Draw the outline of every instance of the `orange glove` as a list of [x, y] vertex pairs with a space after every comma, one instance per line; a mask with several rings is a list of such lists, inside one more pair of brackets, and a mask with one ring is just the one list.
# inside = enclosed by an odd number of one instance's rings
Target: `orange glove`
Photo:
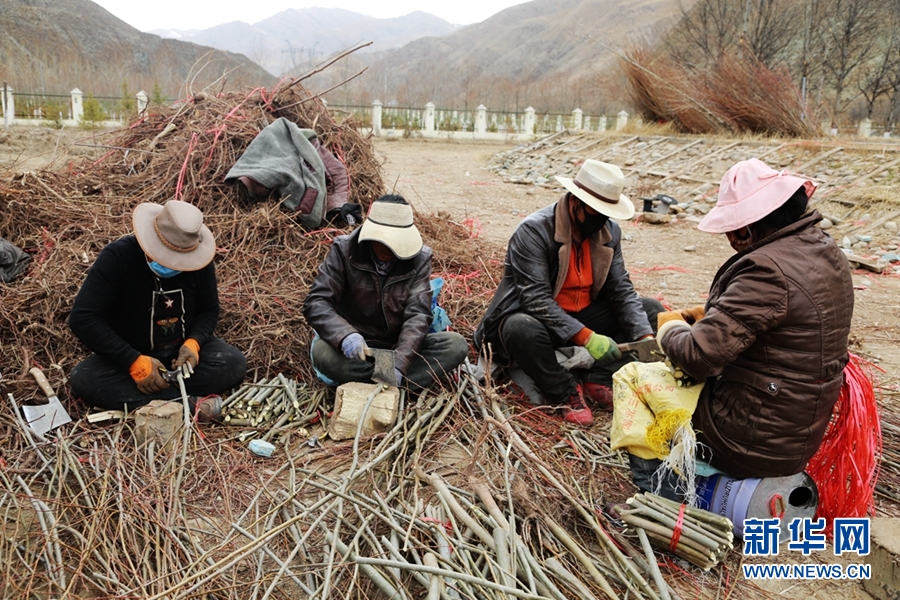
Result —
[[693, 325], [698, 321], [704, 318], [705, 314], [705, 310], [704, 306], [697, 306], [692, 308], [684, 309], [681, 312], [682, 317], [688, 324]]
[[192, 370], [199, 362], [199, 343], [192, 338], [188, 338], [184, 342], [180, 349], [177, 357], [173, 360], [172, 367], [173, 370], [181, 367], [184, 363], [188, 363]]
[[129, 373], [134, 380], [140, 392], [148, 395], [162, 390], [168, 388], [169, 384], [163, 378], [161, 372], [166, 372], [162, 364], [158, 359], [144, 355], [140, 355], [134, 362], [129, 369]]
[[668, 311], [666, 312], [662, 312], [658, 314], [657, 321], [658, 328], [662, 327], [664, 323], [677, 320], [684, 321], [686, 320], [681, 311]]

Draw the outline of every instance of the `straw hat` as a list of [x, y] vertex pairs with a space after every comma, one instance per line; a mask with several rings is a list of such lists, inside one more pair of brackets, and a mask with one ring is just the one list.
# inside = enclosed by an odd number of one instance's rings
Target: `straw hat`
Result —
[[418, 254], [423, 244], [421, 235], [413, 223], [413, 213], [412, 208], [408, 203], [382, 197], [374, 201], [371, 206], [367, 217], [362, 225], [358, 241], [377, 241], [382, 243], [386, 246], [400, 259], [409, 259]]
[[574, 179], [560, 176], [555, 177], [567, 190], [596, 211], [611, 218], [621, 220], [627, 220], [632, 218], [635, 211], [634, 206], [630, 199], [622, 193], [624, 189], [630, 182], [623, 174], [620, 168], [614, 165], [591, 159], [587, 159], [584, 163]]
[[727, 233], [757, 222], [784, 204], [799, 188], [804, 187], [808, 198], [811, 197], [816, 188], [815, 184], [807, 178], [785, 171], [776, 171], [757, 158], [753, 158], [737, 163], [728, 170], [721, 180], [716, 205], [697, 226], [700, 230], [712, 233]]
[[212, 261], [215, 253], [215, 241], [211, 232], [203, 223], [202, 212], [190, 203], [174, 200], [169, 200], [163, 205], [152, 203], [143, 203], [138, 205], [133, 212], [133, 225], [135, 235], [140, 246], [153, 260], [166, 267], [180, 271], [194, 271], [202, 269]]

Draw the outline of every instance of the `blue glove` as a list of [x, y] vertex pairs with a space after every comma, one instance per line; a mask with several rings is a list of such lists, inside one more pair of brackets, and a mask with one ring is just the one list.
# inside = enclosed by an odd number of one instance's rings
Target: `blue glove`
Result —
[[347, 358], [365, 360], [366, 358], [365, 351], [367, 347], [366, 343], [362, 335], [354, 332], [346, 336], [341, 342], [341, 349], [343, 353]]
[[403, 380], [403, 376], [400, 370], [395, 368], [396, 385], [399, 387], [402, 385]]

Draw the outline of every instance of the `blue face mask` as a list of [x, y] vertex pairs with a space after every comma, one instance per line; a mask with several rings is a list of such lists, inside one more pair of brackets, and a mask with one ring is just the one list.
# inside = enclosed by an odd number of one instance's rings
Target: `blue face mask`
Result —
[[182, 271], [171, 269], [160, 264], [154, 261], [148, 261], [148, 265], [153, 272], [158, 276], [162, 278], [170, 278], [180, 274]]

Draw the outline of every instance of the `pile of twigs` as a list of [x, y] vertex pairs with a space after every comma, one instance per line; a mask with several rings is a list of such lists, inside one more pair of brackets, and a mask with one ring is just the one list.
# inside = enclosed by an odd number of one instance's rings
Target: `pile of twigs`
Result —
[[[200, 432], [185, 411], [185, 433], [169, 447], [135, 446], [129, 421], [85, 430], [83, 420], [60, 428], [40, 440], [19, 423], [9, 432], [7, 463], [0, 472], [0, 511], [9, 516], [0, 544], [3, 560], [0, 591], [4, 597], [243, 598], [369, 598], [376, 596], [403, 598], [609, 598], [712, 597], [723, 591], [715, 578], [664, 559], [661, 576], [650, 582], [659, 556], [647, 561], [637, 546], [606, 523], [597, 484], [623, 478], [614, 467], [596, 473], [552, 448], [559, 438], [534, 428], [534, 413], [502, 406], [495, 394], [477, 385], [462, 368], [453, 387], [419, 397], [414, 406], [401, 396], [401, 417], [390, 433], [323, 446], [308, 443], [305, 433], [286, 432], [272, 459], [255, 458], [235, 438], [235, 428], [213, 427]], [[558, 431], [559, 419], [540, 413], [540, 422]]]
[[725, 54], [712, 66], [704, 70], [693, 69], [677, 63], [660, 52], [642, 47], [632, 47], [620, 62], [628, 79], [631, 99], [645, 120], [671, 122], [680, 132], [698, 134], [730, 132], [813, 138], [817, 136], [811, 115], [804, 114], [799, 92], [787, 73], [773, 71], [752, 57], [739, 58]]

